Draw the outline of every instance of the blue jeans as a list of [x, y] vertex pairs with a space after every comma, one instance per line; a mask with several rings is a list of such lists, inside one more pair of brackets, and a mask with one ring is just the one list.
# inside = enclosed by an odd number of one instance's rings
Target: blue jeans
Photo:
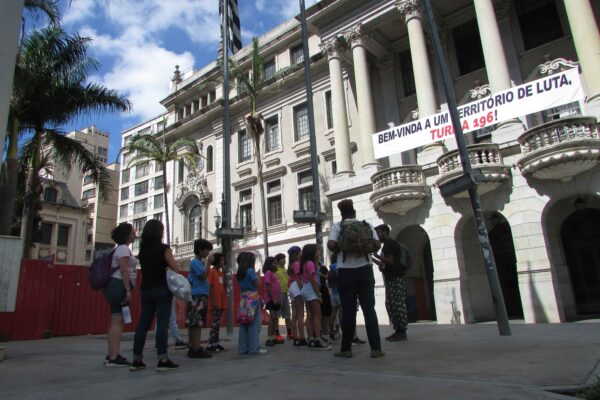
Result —
[[351, 350], [351, 343], [354, 333], [356, 325], [356, 321], [357, 299], [363, 311], [369, 344], [372, 350], [381, 350], [381, 345], [377, 315], [375, 311], [375, 303], [374, 288], [375, 282], [372, 266], [368, 265], [358, 268], [338, 268], [338, 287], [340, 295], [342, 310], [342, 332], [341, 351], [347, 351]]
[[134, 360], [142, 360], [147, 332], [151, 327], [155, 314], [157, 319], [156, 328], [156, 340], [157, 356], [159, 360], [168, 358], [167, 350], [168, 338], [168, 328], [171, 311], [172, 301], [173, 296], [167, 287], [159, 287], [141, 290], [141, 308], [140, 319], [135, 331], [133, 351]]
[[260, 332], [262, 324], [262, 312], [260, 303], [258, 303], [256, 307], [255, 319], [249, 324], [239, 324], [238, 349], [238, 354], [257, 354], [261, 348], [259, 341]]

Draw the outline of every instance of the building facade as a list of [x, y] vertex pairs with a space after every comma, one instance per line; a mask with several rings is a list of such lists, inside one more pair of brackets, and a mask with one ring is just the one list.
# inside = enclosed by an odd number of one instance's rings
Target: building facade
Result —
[[[302, 62], [300, 22], [293, 18], [259, 38], [266, 76], [272, 79], [271, 91], [259, 99], [258, 107], [264, 118], [265, 132], [260, 142], [268, 226], [263, 227], [256, 154], [242, 122], [249, 109], [243, 93], [231, 90], [231, 188], [233, 226], [245, 229], [243, 239], [234, 242], [235, 251], [256, 251], [262, 260], [262, 230], [267, 229], [270, 255], [316, 240], [314, 226], [293, 222], [293, 211], [313, 209], [312, 184], [321, 185], [321, 209], [326, 212], [325, 238], [332, 222], [340, 219], [336, 205], [339, 200], [352, 197], [358, 216], [374, 224], [384, 222], [392, 226], [392, 235], [409, 247], [415, 265], [408, 273], [409, 310], [411, 319], [435, 320], [439, 323], [470, 323], [495, 319], [494, 310], [466, 192], [444, 197], [439, 189], [462, 173], [454, 137], [376, 160], [371, 135], [448, 109], [420, 0], [324, 0], [308, 9], [309, 47], [317, 145], [319, 182], [312, 182], [306, 99]], [[484, 176], [478, 187], [509, 318], [535, 322], [560, 322], [600, 314], [600, 202], [598, 118], [600, 111], [600, 38], [598, 24], [599, 4], [591, 0], [433, 0], [433, 9], [459, 104], [466, 104], [558, 72], [578, 68], [586, 98], [466, 133], [470, 161]], [[175, 162], [166, 170], [170, 186], [173, 247], [178, 258], [191, 258], [192, 240], [200, 236], [216, 241], [214, 217], [218, 215], [223, 191], [222, 86], [211, 83], [222, 74], [216, 63], [182, 75], [177, 69], [169, 95], [162, 101], [168, 117], [164, 138], [193, 137], [201, 144], [205, 158], [200, 172], [191, 174]], [[385, 321], [382, 280], [377, 273], [378, 316]], [[233, 56], [242, 66], [249, 66], [249, 45]]]

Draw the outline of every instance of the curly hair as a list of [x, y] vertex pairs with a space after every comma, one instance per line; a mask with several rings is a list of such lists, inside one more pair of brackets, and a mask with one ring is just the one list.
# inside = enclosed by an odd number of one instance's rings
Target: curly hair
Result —
[[111, 237], [116, 244], [120, 245], [127, 244], [130, 235], [133, 229], [133, 225], [125, 222], [121, 223], [111, 231]]

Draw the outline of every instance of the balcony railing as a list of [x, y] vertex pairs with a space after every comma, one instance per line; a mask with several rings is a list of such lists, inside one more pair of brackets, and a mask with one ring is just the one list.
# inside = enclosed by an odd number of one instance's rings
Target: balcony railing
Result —
[[530, 175], [538, 179], [558, 179], [564, 181], [568, 181], [578, 174], [596, 166], [600, 155], [600, 142], [598, 124], [595, 117], [575, 117], [554, 121], [532, 128], [518, 138], [523, 156], [517, 164], [523, 175]]
[[425, 181], [425, 178], [421, 166], [409, 165], [407, 166], [395, 167], [381, 171], [372, 176], [373, 191], [370, 200], [376, 210], [387, 213], [395, 213], [404, 214], [414, 208], [422, 204], [424, 200], [430, 196], [430, 191]]
[[175, 258], [181, 259], [182, 258], [193, 257], [194, 241], [192, 240], [193, 241], [189, 241], [181, 243], [176, 244], [172, 244], [173, 251]]
[[[494, 143], [481, 143], [467, 146], [467, 150], [472, 169], [480, 170], [485, 180], [478, 184], [478, 192], [480, 195], [493, 190], [499, 186], [501, 182], [508, 179], [510, 167], [503, 164], [503, 160], [499, 150], [499, 146]], [[440, 175], [436, 182], [437, 187], [443, 185], [462, 175], [463, 171], [459, 155], [458, 150], [454, 150], [447, 153], [438, 158], [437, 163], [440, 170]], [[469, 194], [465, 191], [454, 196], [458, 197], [465, 197]]]

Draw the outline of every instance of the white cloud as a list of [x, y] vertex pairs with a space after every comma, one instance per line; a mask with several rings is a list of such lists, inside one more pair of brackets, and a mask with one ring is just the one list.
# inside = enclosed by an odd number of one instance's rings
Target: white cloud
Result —
[[62, 20], [63, 24], [67, 25], [72, 24], [89, 19], [89, 18], [93, 17], [93, 13], [97, 2], [93, 0], [76, 0], [71, 2], [70, 6], [65, 9], [64, 15]]
[[[285, 19], [293, 17], [300, 13], [299, 2], [295, 0], [256, 0], [255, 5], [256, 9], [260, 12], [275, 16], [281, 18], [285, 18]], [[320, 0], [305, 0], [305, 7], [308, 8], [318, 2]]]

